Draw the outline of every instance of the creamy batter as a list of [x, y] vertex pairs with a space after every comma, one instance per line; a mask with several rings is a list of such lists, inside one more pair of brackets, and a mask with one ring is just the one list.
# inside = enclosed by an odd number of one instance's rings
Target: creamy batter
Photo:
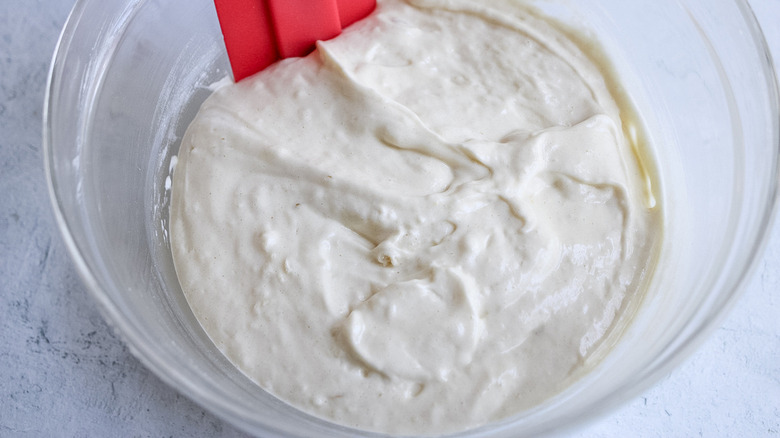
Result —
[[560, 30], [514, 2], [439, 0], [384, 0], [375, 13], [307, 57], [283, 61], [248, 80], [220, 88], [203, 105], [182, 142], [172, 193], [171, 243], [178, 276], [192, 310], [212, 340], [237, 367], [266, 390], [298, 408], [341, 424], [380, 432], [433, 434], [466, 429], [515, 414], [557, 394], [588, 368], [621, 323], [621, 316], [641, 300], [652, 270], [660, 234], [660, 216], [625, 122], [601, 68]]

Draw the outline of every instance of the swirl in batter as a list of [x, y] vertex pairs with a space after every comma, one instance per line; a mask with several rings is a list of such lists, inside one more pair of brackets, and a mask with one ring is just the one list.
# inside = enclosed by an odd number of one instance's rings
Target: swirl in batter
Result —
[[514, 2], [438, 0], [382, 1], [375, 13], [305, 58], [286, 60], [245, 81], [220, 88], [205, 103], [184, 137], [174, 178], [171, 223], [172, 250], [179, 279], [192, 310], [212, 340], [237, 367], [266, 390], [298, 408], [338, 423], [372, 431], [431, 434], [462, 430], [518, 413], [560, 392], [578, 376], [633, 303], [641, 300], [652, 272], [661, 234], [660, 213], [650, 194], [647, 175], [629, 138], [616, 97], [600, 66], [563, 31]]

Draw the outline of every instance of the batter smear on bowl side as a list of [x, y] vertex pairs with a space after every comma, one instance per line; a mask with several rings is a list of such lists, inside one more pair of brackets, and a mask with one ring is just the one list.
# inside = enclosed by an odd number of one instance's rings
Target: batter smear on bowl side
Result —
[[584, 372], [643, 296], [652, 274], [661, 238], [661, 213], [650, 188], [650, 177], [628, 135], [628, 113], [600, 65], [559, 27], [512, 1], [384, 0], [373, 14], [304, 58], [287, 59], [239, 83], [222, 86], [204, 104], [182, 140], [172, 191], [171, 244], [178, 277], [191, 309], [215, 344], [240, 370], [266, 390], [295, 407], [330, 421], [366, 430], [404, 434], [436, 434], [468, 429], [524, 411], [557, 394]]

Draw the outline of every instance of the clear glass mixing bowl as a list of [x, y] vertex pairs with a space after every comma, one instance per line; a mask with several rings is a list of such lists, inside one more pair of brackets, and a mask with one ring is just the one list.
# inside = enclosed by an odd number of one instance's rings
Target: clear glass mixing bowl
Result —
[[[136, 356], [162, 379], [209, 410], [248, 432], [265, 435], [340, 437], [359, 433], [298, 412], [261, 390], [231, 366], [205, 335], [187, 306], [172, 267], [167, 235], [169, 175], [181, 136], [202, 101], [210, 94], [209, 85], [230, 74], [211, 0], [78, 0], [64, 29], [51, 68], [44, 113], [44, 153], [50, 191], [58, 224], [77, 269], [110, 323], [114, 325]], [[518, 437], [565, 428], [598, 414], [641, 392], [681, 361], [717, 325], [745, 284], [765, 240], [776, 197], [780, 114], [775, 76], [761, 32], [746, 2], [739, 0], [563, 0], [533, 2], [548, 13], [573, 26], [583, 28], [600, 41], [644, 121], [654, 146], [661, 180], [660, 193], [666, 216], [666, 236], [662, 259], [647, 299], [622, 340], [600, 366], [559, 396], [533, 410], [460, 436]]]

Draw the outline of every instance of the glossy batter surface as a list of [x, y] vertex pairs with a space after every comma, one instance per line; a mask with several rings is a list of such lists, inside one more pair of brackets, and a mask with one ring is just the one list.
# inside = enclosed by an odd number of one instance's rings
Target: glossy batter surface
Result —
[[620, 111], [600, 69], [563, 32], [512, 2], [425, 0], [385, 1], [374, 14], [305, 58], [284, 61], [248, 80], [220, 88], [203, 106], [183, 140], [174, 179], [171, 213], [171, 243], [178, 276], [193, 311], [218, 348], [243, 372], [272, 394], [310, 413], [349, 426], [391, 433], [439, 433], [465, 429], [509, 416], [540, 403], [566, 387], [585, 367], [630, 303], [642, 299], [660, 237], [660, 218], [632, 145], [625, 137]]

